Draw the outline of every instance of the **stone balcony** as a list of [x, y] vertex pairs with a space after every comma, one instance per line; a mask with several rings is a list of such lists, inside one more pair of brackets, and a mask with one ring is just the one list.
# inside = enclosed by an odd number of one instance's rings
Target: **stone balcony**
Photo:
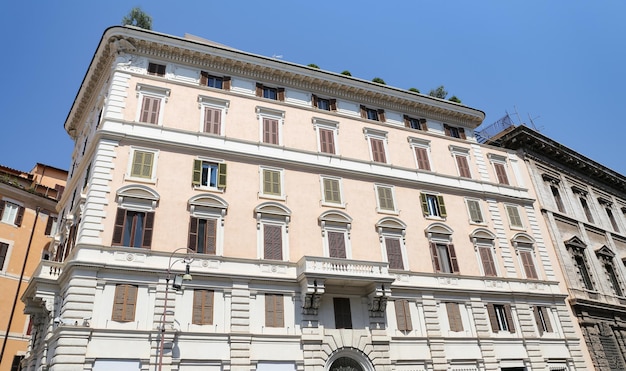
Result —
[[384, 262], [364, 261], [348, 259], [319, 257], [304, 256], [297, 262], [297, 276], [299, 281], [303, 280], [320, 279], [329, 284], [337, 283], [338, 284], [354, 286], [367, 286], [374, 282], [391, 284], [396, 278], [389, 274], [388, 263]]

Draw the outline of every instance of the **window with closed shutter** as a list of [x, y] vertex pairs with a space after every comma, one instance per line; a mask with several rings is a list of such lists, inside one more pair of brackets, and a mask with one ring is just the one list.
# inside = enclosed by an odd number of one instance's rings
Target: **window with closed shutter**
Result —
[[279, 122], [277, 119], [263, 118], [263, 143], [279, 145]]
[[143, 178], [147, 179], [151, 179], [153, 174], [154, 152], [135, 150], [133, 152], [133, 157], [130, 174], [133, 177]]
[[281, 181], [281, 171], [268, 169], [262, 169], [263, 177], [263, 194], [267, 195], [278, 196], [282, 196]]
[[335, 329], [352, 329], [351, 311], [350, 304], [350, 299], [348, 298], [335, 297], [333, 300], [335, 320]]
[[204, 110], [204, 132], [217, 135], [221, 135], [221, 122], [222, 110], [217, 108], [205, 107]]
[[492, 248], [488, 246], [479, 246], [478, 249], [483, 268], [484, 274], [485, 276], [489, 276], [493, 277], [497, 276], [496, 268], [495, 266], [495, 262], [493, 258]]
[[401, 242], [399, 237], [385, 237], [384, 240], [389, 266], [390, 269], [404, 269], [403, 256], [402, 258]]
[[467, 199], [466, 202], [468, 209], [470, 217], [470, 221], [473, 223], [482, 223], [484, 222], [481, 209], [480, 206], [480, 201], [476, 200]]
[[145, 123], [154, 124], [158, 124], [159, 114], [161, 102], [162, 98], [144, 95], [142, 100], [142, 104], [140, 117], [139, 121]]
[[129, 322], [134, 321], [135, 317], [136, 305], [138, 286], [125, 284], [117, 284], [115, 290], [112, 317], [112, 321], [125, 322]]
[[323, 178], [324, 198], [324, 202], [340, 204], [342, 203], [341, 196], [340, 187], [340, 183], [339, 179], [327, 178]]
[[345, 232], [331, 231], [327, 231], [326, 233], [328, 241], [329, 252], [329, 256], [333, 258], [346, 258], [346, 246], [345, 241], [346, 237]]
[[384, 142], [382, 139], [374, 138], [370, 138], [370, 142], [372, 155], [372, 159], [374, 162], [385, 163], [386, 163], [386, 157], [385, 153]]
[[520, 259], [521, 259], [526, 278], [533, 279], [537, 279], [538, 277], [534, 262], [533, 256], [531, 251], [525, 250], [520, 250], [519, 253]]
[[278, 225], [264, 224], [263, 227], [263, 232], [264, 240], [263, 238], [264, 248], [264, 259], [275, 260], [283, 260], [282, 248], [282, 227]]
[[457, 155], [455, 156], [459, 173], [459, 176], [466, 178], [471, 178], [471, 174], [469, 166], [468, 157], [463, 155]]
[[428, 149], [423, 147], [414, 147], [414, 149], [416, 157], [418, 169], [430, 171], [431, 169], [428, 154]]
[[464, 331], [464, 329], [460, 310], [460, 306], [458, 303], [448, 302], [444, 304], [446, 304], [446, 308], [450, 330], [454, 332], [459, 332]]
[[334, 131], [335, 130], [320, 128], [318, 130], [319, 134], [320, 146], [320, 152], [331, 154], [335, 154]]
[[506, 209], [510, 224], [511, 227], [516, 228], [523, 228], [523, 225], [519, 211], [517, 206], [513, 205], [506, 205], [505, 207]]
[[499, 184], [508, 185], [509, 185], [509, 182], [508, 177], [506, 171], [505, 165], [501, 163], [494, 163], [494, 168], [496, 173], [497, 179]]
[[192, 323], [199, 325], [213, 325], [214, 292], [212, 290], [194, 289], [194, 294], [192, 312]]
[[396, 315], [397, 329], [400, 331], [413, 331], [410, 310], [410, 304], [408, 300], [400, 299], [402, 300], [394, 300], [394, 306]]
[[378, 201], [379, 209], [387, 211], [395, 211], [395, 205], [393, 197], [393, 191], [391, 187], [385, 186], [376, 186]]
[[270, 327], [284, 327], [284, 298], [282, 294], [265, 294], [265, 326]]

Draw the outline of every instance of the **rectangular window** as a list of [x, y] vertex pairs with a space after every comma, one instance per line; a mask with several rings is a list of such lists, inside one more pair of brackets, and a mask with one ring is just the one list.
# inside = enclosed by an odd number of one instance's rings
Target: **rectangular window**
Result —
[[319, 138], [320, 152], [325, 153], [332, 154], [336, 154], [335, 147], [335, 142], [334, 138], [335, 134], [335, 130], [322, 128], [318, 128]]
[[534, 262], [533, 256], [532, 255], [532, 251], [528, 250], [519, 250], [519, 255], [522, 263], [526, 278], [531, 279], [537, 279], [538, 277]]
[[584, 285], [585, 289], [589, 290], [593, 290], [593, 283], [590, 276], [585, 259], [582, 255], [575, 254], [574, 260]]
[[512, 316], [510, 304], [488, 304], [487, 307], [491, 325], [493, 332], [507, 331], [513, 333], [515, 332]]
[[322, 98], [317, 96], [313, 94], [312, 97], [312, 101], [313, 107], [315, 107], [322, 110], [331, 111], [336, 111], [337, 107], [336, 103], [336, 99], [332, 99]]
[[506, 205], [505, 207], [506, 209], [510, 225], [510, 227], [515, 228], [523, 228], [523, 225], [521, 217], [519, 213], [518, 207], [514, 205]]
[[605, 209], [607, 216], [612, 226], [614, 231], [618, 232], [620, 231], [618, 227], [617, 222], [614, 216], [610, 207], [608, 205]]
[[471, 199], [466, 199], [466, 202], [470, 218], [471, 223], [484, 223], [483, 215], [481, 210], [480, 201]]
[[212, 75], [205, 71], [201, 71], [200, 85], [214, 88], [219, 89], [230, 90], [230, 77], [216, 76]]
[[135, 317], [136, 305], [138, 286], [125, 284], [117, 284], [115, 290], [112, 317], [112, 321], [127, 322], [134, 321]]
[[333, 299], [335, 319], [335, 329], [352, 329], [351, 311], [350, 306], [350, 302], [349, 298], [334, 297]]
[[190, 220], [188, 248], [200, 254], [216, 255], [217, 228], [217, 219], [212, 219], [198, 218], [191, 216]]
[[266, 169], [262, 169], [262, 176], [263, 180], [262, 193], [263, 195], [278, 196], [282, 196], [282, 170]]
[[497, 276], [497, 272], [493, 255], [492, 247], [488, 246], [479, 246], [478, 249], [483, 268], [484, 275], [489, 277], [493, 277]]
[[464, 128], [460, 127], [455, 127], [444, 124], [444, 131], [446, 136], [462, 139], [466, 139], [466, 136]]
[[143, 95], [142, 103], [139, 120], [141, 122], [151, 124], [158, 124], [159, 120], [160, 107], [162, 99], [161, 97], [156, 97], [147, 95]]
[[410, 304], [408, 300], [401, 299], [403, 300], [395, 300], [394, 302], [395, 314], [396, 312], [397, 329], [400, 331], [413, 331], [410, 310]]
[[396, 211], [393, 193], [393, 187], [390, 186], [376, 185], [377, 198], [379, 211], [387, 211], [394, 212]]
[[213, 325], [214, 292], [212, 290], [196, 289], [195, 288], [194, 293], [192, 313], [192, 323], [198, 325]]
[[263, 143], [279, 145], [279, 120], [275, 119], [267, 118], [263, 118]]
[[460, 177], [469, 178], [471, 178], [471, 174], [469, 165], [468, 156], [462, 155], [456, 155], [454, 156], [456, 161], [459, 174]]
[[610, 282], [616, 295], [619, 296], [624, 296], [623, 293], [622, 289], [617, 277], [617, 273], [616, 273], [612, 263], [605, 263], [604, 266]]
[[401, 246], [401, 242], [399, 237], [385, 237], [384, 242], [386, 250], [388, 263], [390, 269], [404, 269], [403, 259]]
[[259, 83], [256, 83], [256, 96], [272, 100], [285, 101], [285, 89], [283, 88], [269, 87]]
[[155, 154], [154, 152], [137, 150], [134, 150], [133, 153], [132, 163], [130, 173], [130, 177], [149, 179], [153, 179], [153, 166]]
[[508, 185], [510, 184], [508, 178], [505, 166], [503, 163], [498, 163], [494, 162], [493, 164], [496, 174], [497, 179], [499, 184]]
[[282, 231], [283, 227], [279, 225], [268, 224], [264, 224], [263, 227], [264, 259], [273, 260], [283, 260], [283, 241]]
[[440, 273], [458, 273], [459, 269], [456, 255], [454, 245], [447, 243], [439, 243], [431, 242], [430, 244], [432, 259], [435, 272]]
[[445, 218], [447, 215], [443, 197], [444, 196], [421, 193], [420, 196], [423, 214], [427, 217], [436, 217]]
[[551, 332], [553, 331], [549, 317], [548, 310], [546, 307], [539, 306], [535, 306], [533, 309], [536, 324], [540, 334], [542, 334], [545, 332]]
[[418, 169], [430, 171], [431, 169], [428, 152], [428, 148], [424, 147], [415, 146], [414, 148], [417, 164]]
[[464, 331], [464, 329], [460, 309], [460, 305], [457, 303], [448, 302], [444, 304], [446, 304], [446, 308], [450, 330], [454, 332], [459, 332]]
[[369, 108], [365, 106], [361, 105], [360, 107], [361, 113], [361, 117], [365, 119], [384, 122], [385, 121], [385, 117], [384, 110], [380, 109], [377, 109]]
[[58, 226], [58, 218], [57, 216], [49, 215], [48, 218], [45, 231], [45, 235], [49, 236], [53, 236], [56, 234]]
[[560, 193], [558, 189], [555, 185], [551, 185], [550, 187], [556, 205], [559, 212], [564, 213], [565, 213], [565, 209]]
[[322, 177], [323, 188], [324, 200], [325, 203], [342, 204], [341, 191], [340, 187], [341, 187], [339, 179], [333, 178]]
[[210, 134], [221, 135], [221, 120], [222, 110], [217, 108], [209, 107], [204, 107], [204, 120], [203, 131]]
[[284, 298], [282, 294], [265, 294], [265, 327], [284, 327]]
[[334, 258], [347, 258], [346, 243], [346, 233], [343, 231], [335, 231], [327, 230], [326, 233], [329, 253], [329, 257]]
[[594, 223], [594, 221], [592, 213], [590, 208], [585, 198], [584, 197], [580, 197], [579, 199], [584, 212], [589, 223]]
[[405, 127], [410, 128], [416, 130], [427, 131], [427, 126], [426, 119], [420, 119], [411, 117], [407, 115], [403, 115], [405, 126]]
[[161, 77], [165, 76], [166, 65], [149, 62], [147, 71], [149, 75], [159, 76]]
[[218, 189], [226, 189], [227, 165], [223, 163], [195, 159], [193, 164], [192, 185], [196, 187], [202, 187]]
[[19, 227], [22, 222], [25, 209], [24, 207], [14, 203], [7, 201], [2, 200], [0, 203], [0, 207], [1, 221], [8, 224], [12, 224]]
[[7, 261], [9, 247], [8, 243], [0, 242], [0, 271], [5, 271], [4, 266], [6, 261]]
[[112, 246], [120, 246], [135, 247], [150, 248], [152, 238], [154, 221], [154, 212], [149, 212], [128, 210], [118, 207], [112, 241]]
[[369, 138], [371, 149], [372, 157], [373, 162], [386, 163], [386, 158], [384, 142], [382, 139], [374, 138]]

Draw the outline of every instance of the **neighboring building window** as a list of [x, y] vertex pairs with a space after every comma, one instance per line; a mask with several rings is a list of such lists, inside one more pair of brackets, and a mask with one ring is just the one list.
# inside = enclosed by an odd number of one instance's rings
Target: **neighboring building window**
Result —
[[541, 306], [535, 306], [533, 309], [535, 320], [538, 330], [541, 335], [546, 332], [553, 332], [553, 331], [549, 316], [549, 309], [545, 307]]
[[2, 215], [0, 220], [5, 223], [10, 224], [17, 226], [21, 226], [25, 210], [23, 206], [17, 204], [6, 200], [0, 200], [0, 214]]
[[289, 255], [288, 244], [288, 224], [290, 220], [291, 212], [287, 207], [275, 202], [267, 202], [258, 206], [255, 210], [258, 234], [258, 255], [261, 259], [274, 260], [287, 260]]
[[136, 211], [119, 208], [118, 207], [113, 235], [112, 245], [119, 246], [150, 248], [152, 237], [154, 221], [154, 212]]
[[7, 260], [9, 249], [9, 245], [8, 243], [0, 242], [0, 271], [5, 271], [5, 262], [8, 262], [8, 258]]
[[559, 212], [564, 213], [565, 213], [565, 208], [558, 187], [555, 185], [551, 185], [550, 188], [556, 205]]
[[281, 128], [284, 120], [284, 112], [257, 107], [257, 113], [260, 121], [260, 139], [262, 143], [277, 145], [282, 145], [282, 132]]
[[53, 236], [57, 233], [58, 227], [58, 216], [54, 215], [49, 215], [48, 218], [45, 230], [45, 235], [49, 236]]
[[128, 176], [131, 178], [154, 181], [156, 178], [156, 161], [159, 151], [143, 149], [131, 148], [131, 161]]
[[316, 118], [313, 118], [314, 127], [317, 132], [318, 142], [318, 151], [323, 153], [332, 154], [337, 154], [337, 140], [336, 140], [338, 129], [339, 122], [330, 121]]
[[266, 86], [260, 83], [256, 83], [256, 96], [272, 100], [285, 101], [285, 88], [279, 88]]
[[505, 207], [509, 221], [509, 224], [511, 228], [523, 229], [524, 227], [519, 211], [518, 206], [516, 205], [505, 205]]
[[192, 185], [195, 187], [222, 190], [226, 188], [227, 171], [227, 167], [226, 163], [209, 160], [195, 159], [193, 164], [192, 181]]
[[364, 131], [366, 138], [369, 143], [371, 160], [375, 162], [382, 163], [387, 163], [386, 148], [387, 132], [382, 131], [373, 129], [369, 129], [365, 128]]
[[334, 99], [322, 98], [314, 94], [312, 94], [312, 106], [321, 110], [332, 111], [336, 111], [337, 109], [336, 99]]
[[112, 317], [112, 321], [125, 322], [129, 322], [134, 321], [136, 308], [138, 286], [126, 284], [117, 284], [115, 290]]
[[588, 290], [594, 290], [594, 286], [588, 267], [587, 261], [585, 256], [586, 246], [577, 236], [575, 236], [564, 242], [566, 247], [570, 253], [578, 270], [579, 276], [582, 282], [584, 288]]
[[335, 320], [335, 329], [352, 329], [352, 322], [351, 315], [350, 300], [349, 298], [335, 297], [333, 300]]
[[509, 304], [488, 304], [487, 307], [490, 321], [493, 332], [507, 331], [513, 333], [515, 332], [515, 329], [512, 316], [511, 307]]
[[377, 198], [377, 207], [378, 205], [377, 211], [382, 212], [388, 212], [395, 213], [396, 209], [394, 199], [394, 186], [379, 185], [375, 185], [376, 192]]
[[150, 75], [162, 77], [165, 76], [166, 66], [166, 65], [149, 62], [147, 71], [149, 76]]
[[231, 78], [227, 76], [216, 76], [212, 75], [205, 71], [201, 71], [200, 81], [200, 85], [215, 88], [217, 89], [230, 90], [231, 82]]
[[265, 168], [261, 168], [261, 180], [262, 184], [261, 189], [261, 195], [266, 196], [282, 198], [284, 196], [282, 184], [283, 184], [283, 169]]
[[607, 200], [603, 198], [598, 198], [598, 202], [604, 207], [606, 214], [614, 231], [616, 232], [620, 232], [618, 225], [617, 226], [617, 221], [612, 211], [612, 202]]
[[482, 211], [481, 208], [480, 201], [475, 199], [466, 199], [466, 203], [469, 215], [470, 221], [472, 223], [483, 224], [485, 221], [483, 217]]
[[606, 272], [609, 278], [609, 282], [610, 282], [616, 295], [619, 296], [624, 296], [622, 291], [621, 286], [617, 277], [617, 274], [612, 263], [613, 262], [609, 263], [605, 263], [604, 266]]
[[403, 115], [405, 126], [405, 127], [417, 130], [425, 131], [429, 130], [427, 128], [427, 124], [426, 119], [421, 118], [421, 119], [418, 118], [414, 118], [407, 115]]
[[420, 196], [421, 204], [423, 213], [425, 217], [433, 217], [446, 218], [447, 215], [444, 201], [443, 196], [424, 193], [421, 193]]
[[378, 109], [370, 108], [362, 105], [360, 106], [361, 116], [362, 118], [375, 121], [385, 122], [385, 114], [383, 109]]
[[350, 234], [352, 218], [343, 212], [332, 210], [333, 211], [328, 211], [319, 216], [319, 220], [322, 230], [322, 236], [324, 240], [324, 244], [325, 256], [333, 258], [351, 258], [350, 241]]
[[190, 214], [190, 219], [188, 243], [187, 248], [199, 254], [218, 255], [222, 255], [223, 225], [224, 218], [228, 205], [224, 200], [214, 195], [208, 194], [203, 194], [192, 197], [189, 201]]
[[339, 205], [343, 205], [341, 188], [341, 179], [337, 178], [321, 176], [322, 189], [323, 199], [322, 204], [331, 204], [334, 206]]
[[446, 302], [446, 308], [450, 330], [454, 332], [459, 332], [464, 331], [464, 329], [460, 309], [459, 303], [450, 302]]
[[581, 205], [582, 208], [589, 223], [594, 223], [594, 219], [590, 208], [585, 197], [581, 196], [579, 198]]
[[394, 300], [395, 315], [396, 314], [397, 329], [400, 331], [413, 331], [410, 309], [410, 302], [404, 299]]
[[383, 257], [389, 264], [389, 269], [395, 269], [404, 270], [408, 263], [406, 259], [406, 251], [404, 238], [406, 233], [406, 224], [395, 218], [391, 217], [387, 217], [380, 220], [376, 225], [383, 250]]
[[284, 298], [282, 294], [265, 294], [265, 327], [284, 327]]
[[195, 289], [194, 294], [192, 312], [192, 323], [198, 325], [213, 325], [214, 292], [215, 291], [209, 290], [199, 289]]
[[157, 125], [160, 125], [162, 121], [162, 108], [170, 94], [170, 89], [142, 84], [137, 84], [136, 89], [140, 104], [136, 119], [139, 122]]
[[408, 139], [414, 153], [416, 163], [419, 170], [423, 170], [430, 171], [431, 169], [430, 161], [429, 157], [430, 145], [430, 141], [425, 140], [416, 138], [409, 137]]
[[444, 131], [446, 136], [462, 139], [466, 139], [465, 129], [461, 127], [457, 127], [451, 126], [444, 124]]

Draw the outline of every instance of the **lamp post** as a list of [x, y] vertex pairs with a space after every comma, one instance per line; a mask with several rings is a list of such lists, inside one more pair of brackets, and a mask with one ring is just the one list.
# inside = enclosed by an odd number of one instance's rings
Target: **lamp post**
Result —
[[181, 259], [186, 265], [185, 274], [181, 278], [180, 283], [176, 278], [180, 277], [175, 275], [173, 286], [178, 289], [182, 287], [182, 282], [192, 280], [192, 276], [190, 274], [190, 265], [194, 258], [189, 257], [189, 252], [195, 253], [196, 252], [188, 248], [178, 248], [172, 252], [169, 258], [166, 280], [166, 288], [165, 293], [163, 315], [162, 313], [160, 324], [160, 341], [159, 350], [158, 371], [162, 371], [164, 345], [165, 325], [167, 312], [169, 287], [171, 278], [171, 269], [174, 263], [181, 260], [174, 260], [172, 263], [172, 258], [174, 257], [175, 253], [181, 250], [187, 250], [187, 255]]

